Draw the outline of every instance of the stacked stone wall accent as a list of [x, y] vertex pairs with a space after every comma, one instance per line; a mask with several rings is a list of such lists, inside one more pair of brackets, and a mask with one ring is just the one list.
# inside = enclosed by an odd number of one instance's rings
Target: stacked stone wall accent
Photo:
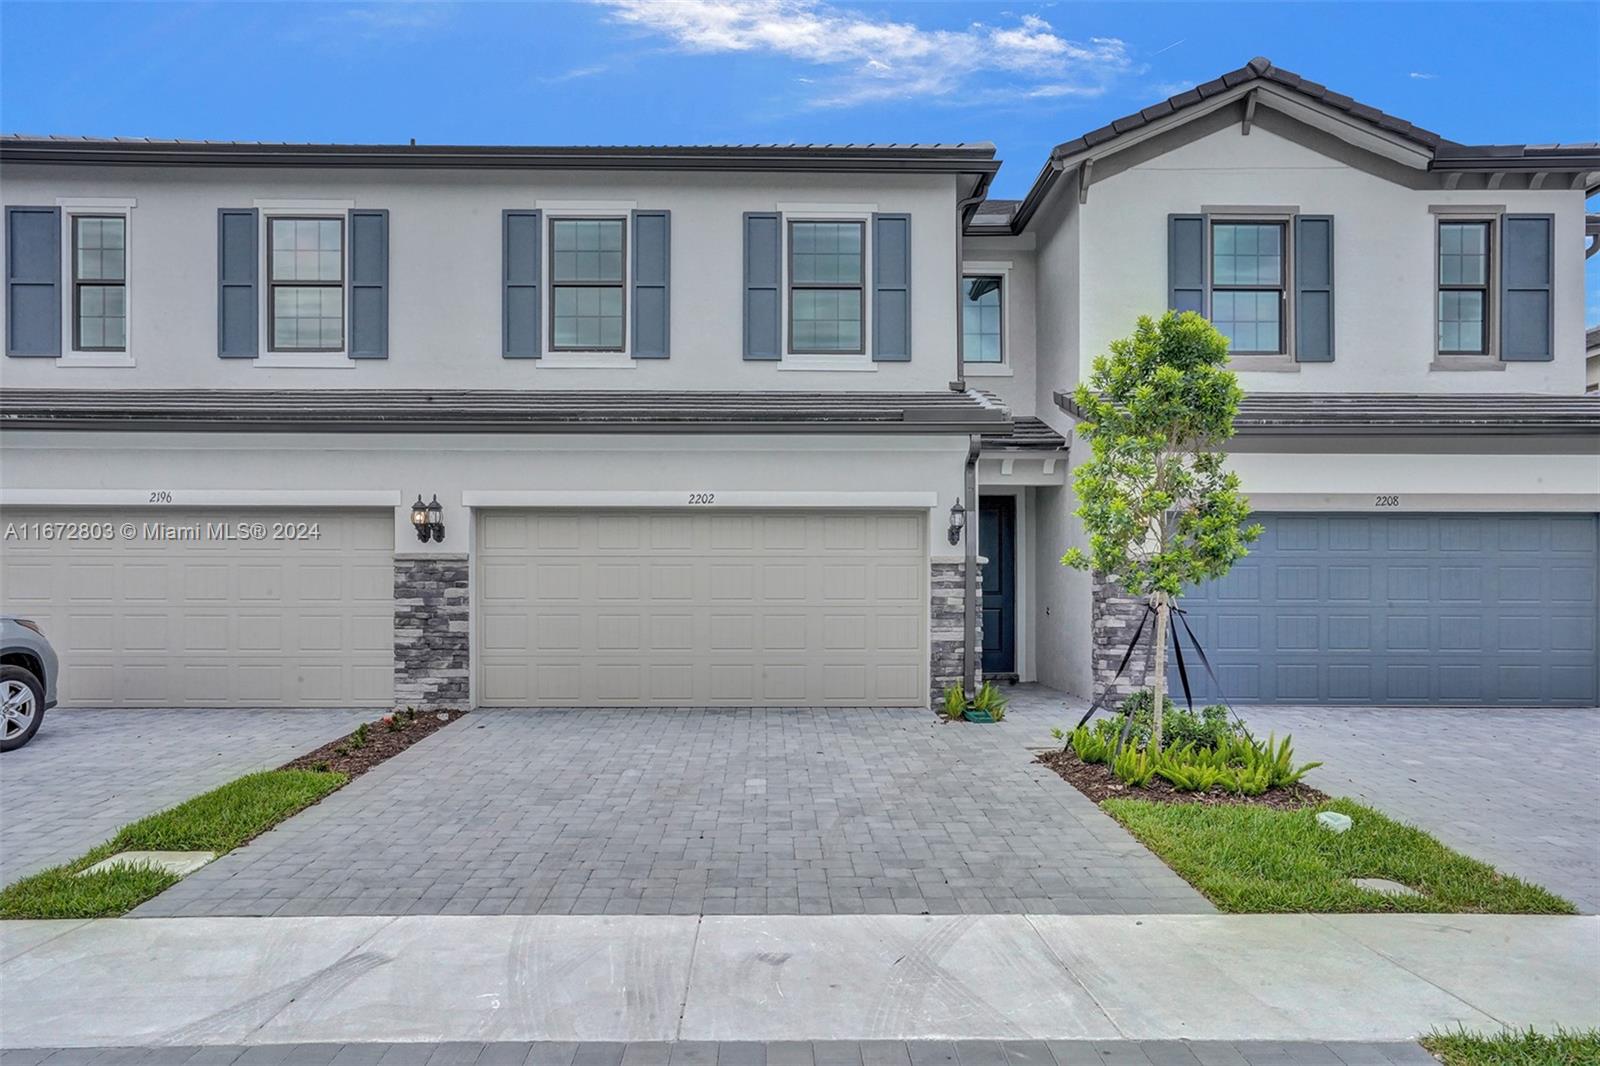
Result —
[[[930, 702], [934, 708], [943, 707], [944, 690], [951, 685], [961, 685], [963, 678], [964, 606], [965, 594], [965, 563], [958, 561], [935, 561], [931, 568], [930, 629]], [[978, 590], [977, 645], [980, 659], [975, 675], [981, 681], [981, 583]]]
[[394, 578], [394, 698], [396, 707], [415, 707], [419, 709], [465, 708], [469, 706], [470, 638], [469, 560], [464, 556], [396, 556]]
[[1094, 694], [1104, 708], [1114, 711], [1129, 694], [1151, 685], [1151, 665], [1153, 657], [1152, 625], [1147, 624], [1140, 645], [1120, 679], [1112, 684], [1119, 665], [1144, 613], [1146, 600], [1129, 596], [1118, 584], [1097, 571], [1093, 576], [1092, 625], [1093, 640], [1092, 663]]

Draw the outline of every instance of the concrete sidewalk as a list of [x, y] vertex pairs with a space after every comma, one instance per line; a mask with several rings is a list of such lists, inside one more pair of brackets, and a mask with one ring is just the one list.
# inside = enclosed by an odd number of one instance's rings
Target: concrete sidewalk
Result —
[[0, 923], [0, 1047], [234, 1045], [368, 1042], [913, 1040], [955, 1039], [1396, 1041], [1436, 1027], [1600, 1026], [1600, 917], [1420, 915], [1268, 916], [616, 916], [237, 918]]

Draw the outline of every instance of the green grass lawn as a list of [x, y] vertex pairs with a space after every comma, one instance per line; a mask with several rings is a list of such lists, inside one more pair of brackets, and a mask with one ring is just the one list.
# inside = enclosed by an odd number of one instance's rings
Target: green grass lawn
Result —
[[1510, 1032], [1491, 1037], [1469, 1034], [1463, 1031], [1431, 1033], [1420, 1042], [1448, 1066], [1600, 1066], [1600, 1030], [1591, 1029], [1579, 1031], [1558, 1030], [1555, 1035], [1542, 1035], [1532, 1031]]
[[[1541, 888], [1499, 872], [1488, 865], [1455, 852], [1421, 830], [1397, 822], [1348, 799], [1336, 799], [1317, 808], [1287, 811], [1243, 804], [1203, 805], [1118, 798], [1105, 800], [1102, 807], [1224, 912], [1237, 913], [1406, 911], [1575, 914], [1573, 905]], [[1389, 897], [1353, 886], [1350, 877], [1384, 877], [1424, 891], [1424, 897]], [[1319, 828], [1314, 821], [1317, 810], [1335, 810], [1351, 816], [1355, 825], [1342, 835]]]
[[0, 919], [59, 919], [119, 916], [177, 882], [176, 876], [151, 869], [120, 866], [79, 878], [77, 872], [116, 853], [133, 850], [205, 850], [222, 854], [239, 846], [342, 786], [347, 779], [343, 774], [296, 770], [275, 770], [248, 775], [122, 828], [112, 839], [75, 860], [19, 880], [0, 891]]

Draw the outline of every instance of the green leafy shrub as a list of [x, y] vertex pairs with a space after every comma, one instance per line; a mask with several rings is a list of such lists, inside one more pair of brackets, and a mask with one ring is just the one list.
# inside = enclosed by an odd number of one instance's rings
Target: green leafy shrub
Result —
[[369, 723], [363, 722], [353, 731], [348, 742], [349, 746], [354, 749], [359, 749], [365, 747], [368, 742], [369, 734]]
[[1156, 773], [1157, 757], [1152, 755], [1145, 749], [1129, 744], [1115, 758], [1112, 763], [1112, 769], [1115, 776], [1124, 783], [1137, 788], [1143, 788]]
[[[1224, 741], [1249, 735], [1243, 720], [1232, 714], [1226, 706], [1218, 704], [1205, 706], [1197, 712], [1175, 706], [1171, 698], [1164, 698], [1163, 749], [1192, 743], [1198, 747], [1218, 748]], [[1133, 714], [1133, 725], [1130, 735], [1144, 745], [1151, 735], [1153, 726], [1153, 696], [1149, 689], [1134, 692], [1122, 702], [1113, 728], [1121, 731], [1120, 715]]]
[[1080, 760], [1086, 763], [1105, 763], [1109, 758], [1112, 746], [1101, 732], [1085, 726], [1080, 726], [1074, 730], [1069, 739], [1070, 745]]
[[972, 708], [989, 713], [996, 722], [1003, 720], [1006, 712], [1007, 699], [1001, 690], [991, 682], [982, 682], [972, 702]]
[[952, 685], [946, 688], [943, 697], [943, 712], [950, 720], [958, 720], [964, 717], [966, 706], [965, 696], [960, 686]]

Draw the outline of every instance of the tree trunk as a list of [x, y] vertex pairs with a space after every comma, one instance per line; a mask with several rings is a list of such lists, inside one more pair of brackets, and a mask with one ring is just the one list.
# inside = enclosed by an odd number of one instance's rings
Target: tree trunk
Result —
[[1152, 730], [1149, 751], [1159, 753], [1162, 745], [1164, 709], [1166, 694], [1166, 639], [1169, 625], [1170, 603], [1166, 592], [1159, 591], [1154, 594], [1156, 610], [1156, 624], [1152, 670]]

